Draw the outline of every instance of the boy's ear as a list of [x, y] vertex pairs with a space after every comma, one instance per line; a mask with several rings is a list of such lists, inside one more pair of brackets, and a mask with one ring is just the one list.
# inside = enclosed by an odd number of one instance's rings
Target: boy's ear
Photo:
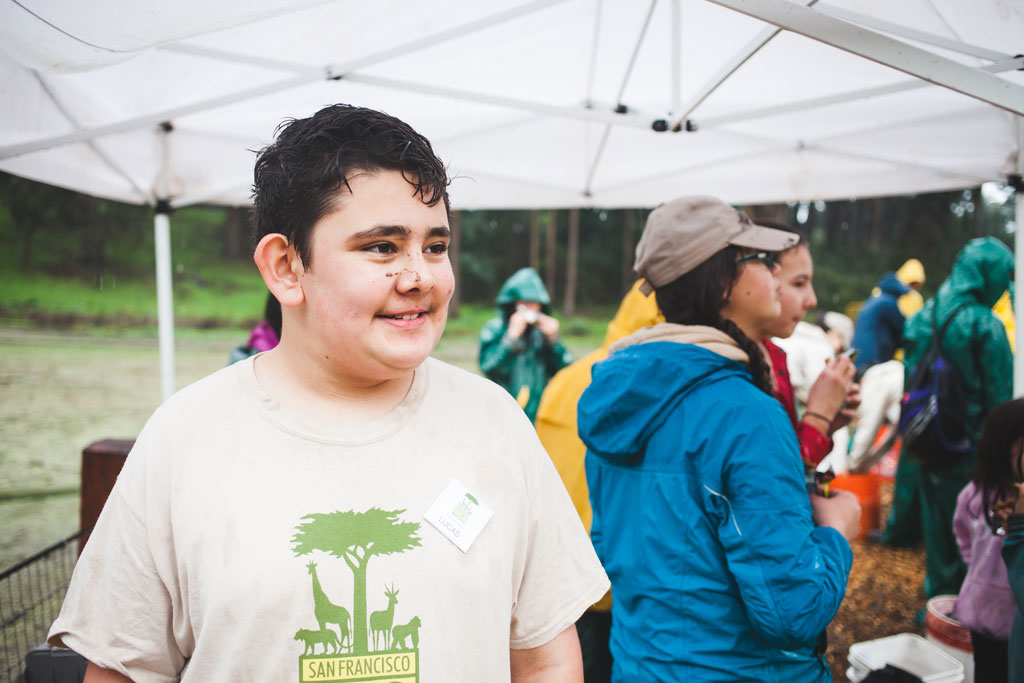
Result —
[[254, 252], [254, 260], [268, 288], [282, 306], [296, 307], [305, 300], [299, 276], [304, 271], [300, 257], [284, 235], [277, 233], [273, 233], [262, 237]]

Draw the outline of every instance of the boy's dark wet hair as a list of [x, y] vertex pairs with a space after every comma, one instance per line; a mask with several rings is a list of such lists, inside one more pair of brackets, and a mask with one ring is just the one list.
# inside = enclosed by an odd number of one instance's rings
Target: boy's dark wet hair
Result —
[[328, 106], [309, 118], [285, 120], [277, 129], [275, 142], [258, 152], [254, 173], [252, 222], [254, 244], [268, 234], [281, 233], [294, 246], [305, 267], [311, 267], [310, 238], [314, 224], [334, 209], [342, 188], [351, 190], [348, 180], [359, 172], [400, 171], [424, 203], [431, 206], [443, 201], [447, 213], [450, 207], [447, 189], [449, 181], [445, 167], [435, 154], [428, 140], [399, 119], [379, 111], [343, 104]]

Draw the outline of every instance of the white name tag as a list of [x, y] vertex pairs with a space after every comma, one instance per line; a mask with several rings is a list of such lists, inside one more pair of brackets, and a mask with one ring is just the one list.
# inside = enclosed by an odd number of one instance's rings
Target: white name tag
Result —
[[449, 540], [465, 554], [493, 515], [493, 511], [456, 479], [452, 480], [424, 515], [424, 519]]

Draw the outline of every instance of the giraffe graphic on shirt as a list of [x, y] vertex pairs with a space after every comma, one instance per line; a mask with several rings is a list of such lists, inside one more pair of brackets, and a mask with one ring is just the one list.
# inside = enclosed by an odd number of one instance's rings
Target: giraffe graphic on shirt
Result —
[[[299, 658], [300, 681], [342, 681], [349, 683], [386, 680], [390, 683], [418, 683], [418, 654], [420, 619], [415, 616], [395, 626], [395, 611], [400, 591], [393, 585], [383, 587], [388, 606], [368, 615], [367, 576], [371, 557], [405, 552], [421, 546], [419, 523], [404, 521], [400, 516], [406, 510], [384, 510], [374, 507], [362, 512], [352, 510], [309, 514], [302, 518], [292, 539], [294, 554], [300, 556], [319, 551], [342, 559], [353, 575], [353, 599], [351, 616], [346, 608], [331, 601], [323, 587], [314, 562], [308, 563], [307, 568], [313, 579], [314, 617], [321, 630], [300, 629], [294, 637], [306, 646]], [[316, 644], [322, 644], [324, 653], [316, 654]], [[330, 625], [338, 625], [340, 635], [336, 634]], [[347, 644], [348, 654], [340, 654]]]

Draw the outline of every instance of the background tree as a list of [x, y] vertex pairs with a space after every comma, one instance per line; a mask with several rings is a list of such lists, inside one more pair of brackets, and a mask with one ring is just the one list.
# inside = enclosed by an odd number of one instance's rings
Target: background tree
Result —
[[[851, 200], [796, 202], [742, 207], [753, 216], [788, 223], [807, 236], [814, 252], [816, 289], [822, 307], [842, 311], [865, 298], [883, 273], [897, 269], [908, 257], [920, 258], [928, 274], [923, 294], [929, 297], [950, 270], [954, 256], [969, 239], [990, 234], [1013, 246], [1015, 192], [1009, 186], [988, 183], [980, 187], [937, 193]], [[520, 267], [537, 264], [554, 303], [561, 307], [570, 297], [578, 310], [592, 316], [610, 316], [632, 281], [632, 250], [644, 226], [650, 208], [623, 209], [580, 208], [576, 257], [570, 256], [570, 213], [569, 209], [458, 211], [458, 303], [491, 306], [502, 283]], [[0, 252], [0, 268], [65, 277], [78, 277], [101, 289], [111, 278], [151, 281], [153, 269], [152, 209], [93, 198], [0, 173], [0, 236], [10, 248]], [[184, 301], [194, 289], [225, 287], [224, 270], [251, 268], [251, 253], [244, 235], [248, 209], [192, 207], [175, 212], [171, 230], [176, 302]], [[255, 275], [249, 284], [239, 285], [260, 288]]]

